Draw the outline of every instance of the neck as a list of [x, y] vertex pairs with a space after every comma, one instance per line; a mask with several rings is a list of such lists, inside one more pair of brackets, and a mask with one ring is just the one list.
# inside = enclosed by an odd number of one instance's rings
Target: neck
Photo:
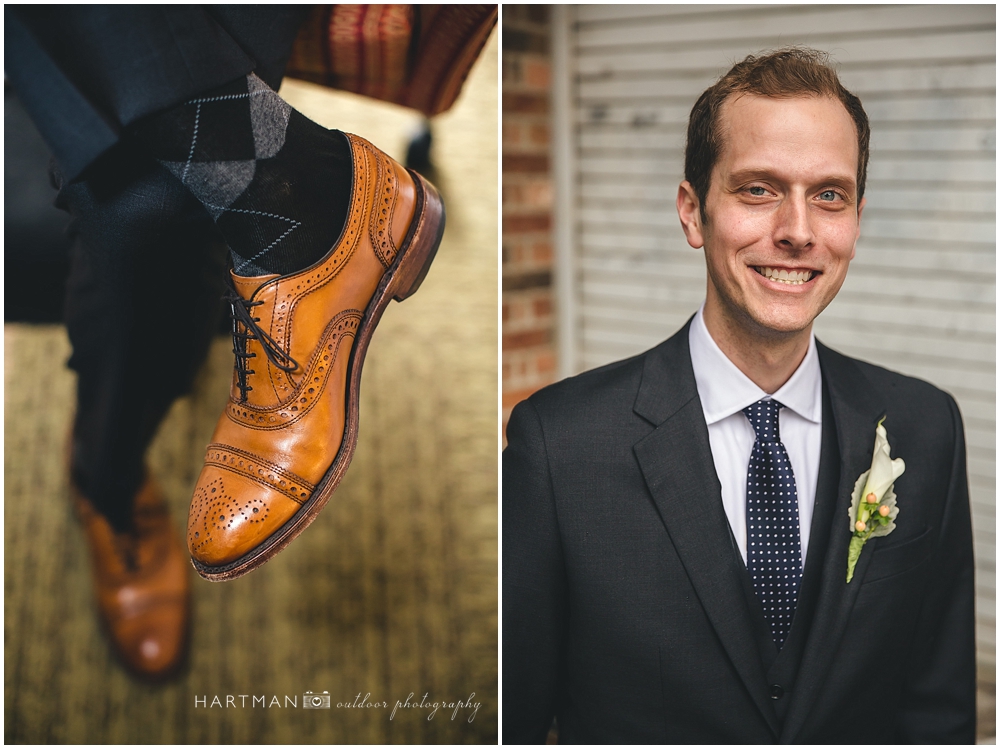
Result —
[[709, 333], [722, 352], [753, 382], [768, 394], [772, 394], [788, 381], [805, 358], [810, 344], [811, 324], [806, 329], [787, 334], [761, 330], [755, 325], [741, 325], [713, 305], [706, 304], [702, 315]]

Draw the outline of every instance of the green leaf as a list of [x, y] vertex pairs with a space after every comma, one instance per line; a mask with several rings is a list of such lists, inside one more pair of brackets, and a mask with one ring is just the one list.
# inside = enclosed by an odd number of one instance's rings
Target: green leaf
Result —
[[855, 567], [866, 539], [855, 535], [851, 540], [849, 548], [848, 558], [847, 575], [846, 582], [849, 583], [853, 577]]
[[888, 525], [889, 521], [891, 520], [887, 517], [879, 517], [879, 524], [883, 526]]

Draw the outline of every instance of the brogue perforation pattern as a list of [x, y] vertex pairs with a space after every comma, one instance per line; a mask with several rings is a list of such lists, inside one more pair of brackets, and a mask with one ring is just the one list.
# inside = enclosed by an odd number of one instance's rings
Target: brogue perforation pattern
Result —
[[397, 253], [397, 249], [392, 239], [391, 233], [392, 217], [395, 206], [398, 186], [394, 168], [377, 154], [373, 154], [378, 167], [378, 180], [375, 198], [372, 209], [376, 212], [375, 221], [370, 223], [370, 239], [373, 247], [382, 264], [388, 269], [392, 265]]
[[214, 536], [232, 528], [233, 524], [238, 522], [265, 523], [270, 513], [270, 504], [262, 498], [253, 498], [241, 504], [226, 491], [222, 478], [219, 477], [207, 484], [197, 488], [193, 497], [189, 515], [188, 538], [189, 549], [193, 552], [200, 550], [213, 542]]
[[313, 407], [324, 390], [331, 371], [341, 350], [341, 344], [349, 339], [351, 346], [361, 320], [361, 313], [356, 310], [346, 310], [332, 320], [309, 362], [302, 380], [296, 387], [289, 399], [273, 407], [257, 408], [245, 403], [238, 403], [231, 398], [226, 411], [229, 418], [245, 427], [261, 430], [281, 429], [299, 420]]
[[300, 504], [311, 495], [315, 487], [295, 474], [245, 451], [223, 444], [214, 443], [209, 445], [206, 452], [205, 463], [215, 465], [241, 475], [281, 493]]

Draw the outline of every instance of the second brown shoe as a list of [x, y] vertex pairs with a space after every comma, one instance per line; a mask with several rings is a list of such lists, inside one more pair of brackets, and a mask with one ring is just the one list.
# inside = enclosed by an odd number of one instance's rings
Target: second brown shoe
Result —
[[83, 526], [90, 550], [93, 579], [99, 613], [118, 656], [134, 674], [154, 681], [173, 674], [184, 659], [188, 639], [190, 615], [190, 574], [181, 541], [172, 525], [166, 503], [155, 482], [148, 475], [133, 502], [132, 530], [118, 533], [71, 482], [71, 493], [77, 514]]
[[361, 369], [372, 334], [390, 300], [402, 300], [417, 290], [436, 252], [444, 229], [444, 207], [434, 187], [359, 137], [348, 135], [353, 157], [353, 182], [350, 206], [342, 236], [320, 263], [287, 276], [233, 277], [234, 350], [236, 363], [229, 403], [218, 421], [190, 506], [187, 543], [196, 571], [207, 580], [223, 581], [243, 575], [271, 559], [311, 523], [330, 498], [346, 470], [356, 446]]

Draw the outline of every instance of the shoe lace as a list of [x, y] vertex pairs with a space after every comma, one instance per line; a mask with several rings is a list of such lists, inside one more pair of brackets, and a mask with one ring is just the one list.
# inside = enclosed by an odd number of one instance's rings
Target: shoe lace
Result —
[[240, 402], [246, 402], [248, 392], [253, 389], [247, 382], [248, 375], [254, 374], [255, 370], [249, 368], [249, 359], [255, 358], [257, 354], [246, 351], [249, 339], [258, 340], [266, 356], [272, 365], [283, 371], [290, 373], [298, 368], [298, 363], [289, 353], [285, 352], [275, 340], [257, 324], [261, 319], [252, 315], [252, 308], [264, 302], [244, 300], [232, 287], [226, 290], [225, 299], [230, 306], [233, 323], [233, 352], [236, 358], [235, 363], [238, 385], [241, 392]]

